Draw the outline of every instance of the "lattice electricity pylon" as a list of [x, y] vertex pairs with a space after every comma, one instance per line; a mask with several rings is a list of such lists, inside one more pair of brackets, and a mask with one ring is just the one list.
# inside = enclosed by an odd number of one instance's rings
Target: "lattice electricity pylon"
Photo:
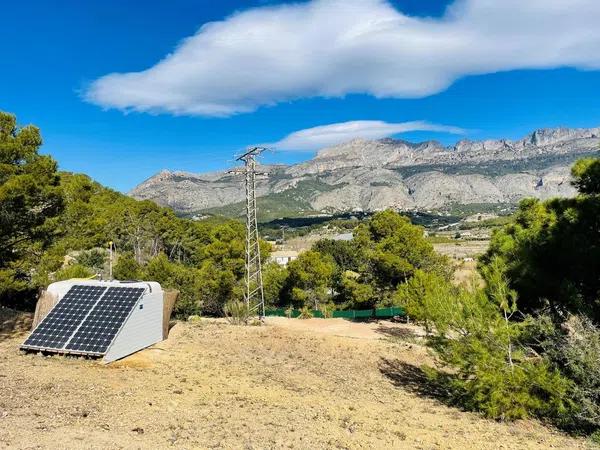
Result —
[[245, 288], [244, 299], [251, 313], [256, 312], [260, 317], [264, 317], [265, 313], [264, 293], [262, 277], [262, 272], [257, 221], [256, 190], [256, 156], [263, 152], [265, 149], [261, 147], [252, 147], [245, 153], [236, 159], [239, 161], [244, 161], [245, 166], [246, 217], [245, 274]]

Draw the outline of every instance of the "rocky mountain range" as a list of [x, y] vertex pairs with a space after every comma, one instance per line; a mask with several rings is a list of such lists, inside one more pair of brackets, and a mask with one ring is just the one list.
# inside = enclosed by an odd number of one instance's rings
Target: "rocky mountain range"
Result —
[[[373, 211], [391, 207], [402, 210], [445, 210], [457, 205], [487, 206], [513, 204], [525, 197], [545, 198], [574, 195], [574, 190], [570, 184], [570, 165], [581, 156], [600, 155], [600, 128], [584, 129], [540, 129], [520, 140], [460, 141], [449, 148], [435, 141], [412, 143], [403, 140], [387, 139], [367, 141], [359, 139], [321, 150], [310, 160], [294, 165], [261, 165], [258, 170], [265, 174], [257, 180], [257, 191], [262, 217], [288, 217], [319, 213], [333, 213], [353, 211]], [[243, 177], [226, 172], [198, 174], [183, 172], [161, 171], [132, 190], [129, 194], [138, 199], [151, 199], [182, 214], [216, 213], [230, 215], [240, 215], [244, 209], [244, 195]]]

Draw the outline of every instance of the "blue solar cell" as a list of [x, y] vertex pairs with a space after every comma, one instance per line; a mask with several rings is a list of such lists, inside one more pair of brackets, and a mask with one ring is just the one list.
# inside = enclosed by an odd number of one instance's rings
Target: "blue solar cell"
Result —
[[67, 350], [98, 353], [105, 353], [131, 312], [134, 307], [145, 291], [142, 288], [116, 287], [110, 287], [98, 302], [94, 308], [75, 333], [66, 346]]
[[100, 286], [96, 286], [74, 285], [54, 307], [36, 328], [22, 346], [25, 347], [43, 349], [58, 350], [62, 349], [72, 335], [106, 290], [106, 287]]
[[97, 355], [102, 355], [106, 352], [145, 290], [145, 288], [92, 286], [84, 285], [74, 285], [56, 305], [32, 333], [22, 346], [23, 349], [48, 350]]

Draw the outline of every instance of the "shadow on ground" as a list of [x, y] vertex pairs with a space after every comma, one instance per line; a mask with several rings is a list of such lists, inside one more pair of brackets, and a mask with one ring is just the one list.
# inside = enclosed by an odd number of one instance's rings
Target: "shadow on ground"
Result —
[[415, 332], [415, 331], [408, 328], [394, 327], [380, 324], [375, 331], [387, 337], [399, 339], [407, 341], [414, 341], [420, 338], [420, 335]]
[[23, 336], [31, 327], [33, 318], [31, 313], [26, 313], [20, 312], [7, 308], [0, 308], [0, 342], [12, 338]]
[[447, 405], [452, 404], [452, 394], [449, 388], [449, 383], [451, 379], [451, 375], [438, 373], [435, 377], [429, 376], [422, 368], [397, 360], [381, 358], [379, 368], [382, 374], [392, 381], [395, 386], [415, 394], [437, 400]]

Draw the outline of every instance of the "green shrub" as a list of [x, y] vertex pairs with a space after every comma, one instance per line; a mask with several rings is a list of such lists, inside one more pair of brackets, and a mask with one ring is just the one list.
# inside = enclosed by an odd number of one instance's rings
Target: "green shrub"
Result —
[[278, 304], [280, 300], [282, 290], [288, 275], [287, 269], [276, 263], [270, 262], [272, 263], [265, 264], [262, 270], [263, 283], [264, 287], [264, 299], [267, 307], [271, 307]]
[[[454, 404], [463, 408], [483, 413], [486, 417], [501, 420], [510, 420], [534, 417], [552, 420], [557, 423], [563, 423], [577, 411], [577, 406], [574, 400], [575, 384], [563, 375], [546, 359], [528, 356], [526, 349], [514, 347], [510, 353], [505, 330], [491, 329], [487, 332], [470, 334], [450, 339], [439, 335], [430, 339], [429, 345], [435, 349], [442, 363], [451, 368], [452, 376], [441, 378], [450, 401]], [[517, 337], [519, 325], [515, 324], [516, 329], [511, 330], [512, 338]], [[428, 376], [433, 379], [440, 374], [430, 369]]]
[[295, 260], [291, 261], [287, 268], [289, 275], [286, 295], [294, 302], [294, 304], [301, 307], [306, 306], [317, 308], [319, 304], [330, 301], [331, 284], [335, 268], [335, 264], [329, 255], [322, 255], [319, 253], [311, 250], [303, 253]]
[[199, 270], [189, 268], [184, 278], [184, 284], [189, 285], [190, 289], [190, 301], [195, 303], [202, 311], [202, 315], [219, 316], [223, 316], [224, 312], [224, 305], [229, 301], [242, 298], [241, 286], [238, 284], [234, 274], [231, 270], [224, 269], [211, 260], [207, 260], [202, 265]]
[[522, 361], [517, 365], [511, 367], [500, 355], [478, 355], [481, 357], [472, 359], [469, 364], [474, 363], [471, 371], [462, 369], [460, 377], [454, 378], [452, 395], [457, 402], [465, 408], [482, 412], [486, 417], [503, 420], [510, 420], [526, 418], [532, 416], [555, 419], [561, 421], [574, 409], [570, 396], [573, 386], [569, 380], [561, 376], [559, 372], [550, 368], [546, 361]]
[[434, 325], [438, 328], [440, 332], [445, 332], [447, 328], [447, 322], [459, 306], [457, 292], [447, 280], [437, 274], [416, 270], [414, 275], [407, 282], [400, 285], [394, 296], [394, 303], [404, 308], [409, 317], [418, 323], [423, 324], [427, 333], [430, 334]]
[[77, 263], [90, 268], [95, 271], [99, 272], [103, 270], [105, 261], [107, 258], [107, 253], [98, 249], [92, 249], [88, 251], [83, 251], [76, 257]]
[[305, 306], [300, 309], [300, 314], [298, 317], [298, 319], [309, 319], [313, 317], [313, 313], [311, 309], [307, 306]]
[[141, 277], [151, 281], [155, 281], [160, 283], [163, 288], [170, 288], [179, 290], [180, 294], [174, 308], [175, 317], [184, 318], [190, 315], [200, 313], [202, 304], [200, 298], [201, 289], [207, 288], [206, 284], [201, 283], [201, 280], [196, 269], [182, 265], [169, 261], [165, 254], [161, 253], [149, 261], [145, 268], [145, 275], [143, 272]]
[[250, 317], [250, 312], [248, 306], [244, 301], [230, 300], [225, 304], [223, 309], [228, 322], [234, 325], [246, 325]]
[[525, 199], [521, 201], [513, 221], [493, 234], [488, 251], [479, 259], [481, 268], [485, 268], [496, 256], [505, 261], [505, 271], [510, 281], [510, 286], [519, 294], [519, 309], [525, 313], [538, 314], [542, 311], [551, 312], [557, 321], [571, 314], [584, 314], [600, 325], [600, 304], [598, 297], [600, 290], [600, 278], [597, 267], [600, 260], [600, 187], [600, 158], [580, 160], [573, 168], [573, 182], [580, 192], [575, 198], [556, 198], [543, 201], [536, 199]]
[[324, 319], [325, 318], [329, 318], [333, 317], [333, 312], [336, 310], [335, 305], [331, 304], [324, 304], [320, 305], [320, 311], [322, 314]]
[[76, 278], [89, 278], [95, 274], [88, 268], [79, 264], [73, 264], [61, 269], [54, 274], [54, 280], [59, 281]]
[[544, 338], [541, 346], [545, 354], [562, 373], [574, 382], [573, 399], [578, 406], [576, 413], [569, 417], [564, 425], [573, 430], [588, 433], [600, 431], [600, 329], [584, 316], [571, 316], [559, 329], [548, 327], [549, 320], [541, 320], [549, 331]]
[[[458, 290], [443, 301], [439, 299], [435, 302], [436, 308], [424, 310], [423, 314], [433, 322], [436, 334], [429, 339], [429, 344], [437, 354], [441, 363], [451, 368], [453, 375], [446, 386], [454, 403], [468, 409], [482, 412], [487, 417], [502, 420], [512, 420], [534, 416], [560, 422], [574, 412], [573, 392], [574, 386], [572, 381], [565, 377], [546, 359], [536, 356], [528, 344], [528, 333], [529, 320], [518, 322], [510, 319], [516, 312], [516, 294], [509, 287], [499, 262], [489, 265], [488, 284], [485, 289]], [[430, 286], [424, 292], [431, 291], [436, 292], [436, 288]]]
[[143, 278], [142, 268], [137, 262], [134, 257], [132, 253], [124, 253], [119, 255], [113, 268], [113, 278], [119, 280], [134, 280]]
[[341, 276], [338, 288], [341, 297], [345, 299], [344, 308], [351, 309], [370, 309], [376, 306], [376, 304], [380, 297], [375, 291], [373, 285], [366, 283], [362, 283], [357, 280], [358, 274], [346, 270]]
[[572, 168], [571, 172], [573, 177], [572, 185], [581, 193], [591, 195], [596, 194], [600, 194], [600, 158], [585, 158], [577, 161]]

